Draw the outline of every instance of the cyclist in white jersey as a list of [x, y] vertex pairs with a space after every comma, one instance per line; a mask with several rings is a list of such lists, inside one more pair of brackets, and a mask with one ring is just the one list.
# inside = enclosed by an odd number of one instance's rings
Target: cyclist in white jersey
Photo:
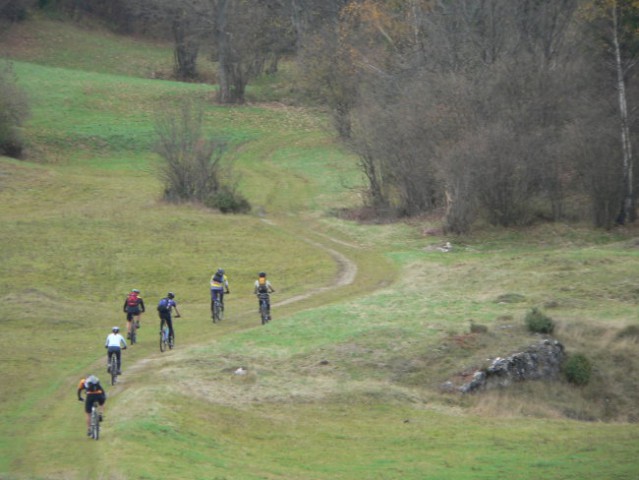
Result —
[[121, 350], [127, 348], [127, 344], [125, 339], [123, 337], [119, 332], [119, 327], [115, 326], [112, 329], [112, 333], [107, 336], [105, 344], [105, 349], [106, 347], [108, 351], [107, 362], [107, 370], [110, 374], [110, 363], [112, 355], [116, 354], [117, 362], [117, 374], [120, 375], [121, 373]]

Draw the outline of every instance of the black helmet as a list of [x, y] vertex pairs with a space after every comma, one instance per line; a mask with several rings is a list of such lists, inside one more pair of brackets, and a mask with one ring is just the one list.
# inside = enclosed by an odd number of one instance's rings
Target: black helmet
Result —
[[113, 328], [112, 326], [112, 331], [115, 333], [119, 332], [119, 328], [118, 326], [114, 326]]
[[264, 272], [260, 272], [259, 275], [259, 277], [266, 277], [266, 273]]
[[174, 293], [172, 292], [168, 292], [167, 296], [169, 299], [173, 299], [174, 297]]

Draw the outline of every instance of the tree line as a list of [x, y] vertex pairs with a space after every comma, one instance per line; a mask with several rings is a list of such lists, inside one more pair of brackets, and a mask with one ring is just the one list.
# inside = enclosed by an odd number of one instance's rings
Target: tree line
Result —
[[462, 234], [479, 221], [501, 226], [524, 225], [536, 221], [591, 220], [595, 226], [606, 228], [635, 221], [637, 181], [634, 171], [637, 100], [636, 65], [639, 53], [639, 0], [0, 0], [0, 18], [19, 22], [31, 8], [56, 9], [78, 18], [87, 15], [98, 16], [120, 32], [170, 37], [174, 45], [174, 77], [183, 80], [198, 79], [198, 58], [205, 50], [217, 63], [218, 102], [243, 104], [247, 86], [258, 76], [276, 72], [280, 59], [295, 60], [299, 90], [306, 98], [329, 108], [337, 137], [357, 155], [366, 183], [366, 203], [379, 215], [404, 216], [441, 215], [446, 232]]

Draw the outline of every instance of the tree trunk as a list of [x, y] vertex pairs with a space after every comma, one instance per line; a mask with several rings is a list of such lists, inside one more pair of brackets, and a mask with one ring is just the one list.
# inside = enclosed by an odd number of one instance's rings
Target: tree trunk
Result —
[[619, 40], [619, 23], [617, 2], [612, 7], [613, 29], [613, 40], [615, 59], [615, 65], [617, 76], [617, 84], [621, 130], [622, 153], [623, 159], [624, 197], [622, 208], [619, 217], [619, 223], [624, 224], [634, 220], [634, 216], [633, 207], [634, 203], [633, 180], [633, 162], [632, 149], [630, 135], [626, 90]]
[[216, 35], [218, 51], [218, 86], [219, 84], [218, 101], [221, 103], [231, 103], [231, 86], [232, 68], [230, 56], [228, 35], [227, 31], [227, 15], [229, 0], [220, 0], [217, 6], [216, 25]]
[[184, 13], [180, 17], [173, 20], [172, 27], [175, 45], [174, 50], [174, 65], [175, 75], [177, 79], [186, 80], [194, 80], [197, 76], [197, 59], [199, 48], [199, 43], [193, 36], [191, 24]]

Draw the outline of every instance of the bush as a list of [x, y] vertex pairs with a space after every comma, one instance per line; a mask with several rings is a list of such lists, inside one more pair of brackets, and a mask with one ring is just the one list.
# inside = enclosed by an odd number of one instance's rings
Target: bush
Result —
[[553, 320], [538, 309], [534, 308], [528, 312], [525, 317], [525, 322], [528, 330], [534, 333], [551, 334], [554, 330], [555, 325]]
[[211, 197], [205, 204], [210, 207], [219, 209], [223, 213], [247, 213], [251, 211], [251, 206], [247, 199], [233, 189], [226, 187], [221, 187], [218, 192]]
[[592, 369], [591, 363], [585, 355], [581, 354], [570, 355], [564, 364], [563, 370], [567, 380], [571, 383], [577, 385], [585, 385], [589, 383], [591, 377]]
[[488, 331], [488, 327], [484, 325], [475, 323], [473, 320], [470, 320], [470, 333], [487, 333]]
[[232, 187], [228, 186], [227, 179], [232, 177], [232, 170], [229, 164], [222, 166], [222, 161], [227, 145], [225, 141], [213, 138], [205, 138], [203, 120], [203, 107], [191, 101], [184, 101], [175, 108], [168, 106], [156, 120], [155, 128], [158, 139], [155, 151], [165, 160], [160, 176], [165, 185], [164, 192], [164, 199], [170, 202], [195, 201], [211, 208], [216, 208], [225, 213], [247, 213], [251, 208], [249, 202]]
[[616, 336], [617, 340], [628, 339], [636, 342], [639, 341], [639, 325], [629, 325], [618, 332]]
[[0, 65], [0, 154], [16, 158], [22, 158], [24, 145], [20, 133], [19, 128], [27, 117], [29, 112], [28, 103], [25, 95], [18, 87], [10, 64]]

